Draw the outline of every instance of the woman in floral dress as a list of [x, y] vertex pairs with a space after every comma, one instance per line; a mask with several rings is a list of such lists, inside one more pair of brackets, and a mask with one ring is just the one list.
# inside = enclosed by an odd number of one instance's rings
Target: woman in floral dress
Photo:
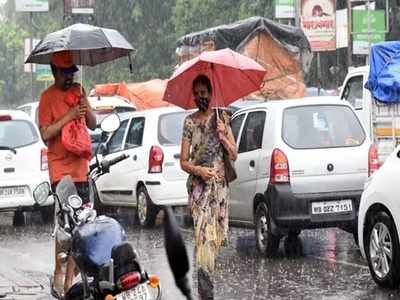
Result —
[[229, 123], [229, 116], [224, 112], [220, 112], [218, 117], [216, 111], [209, 106], [213, 89], [210, 80], [204, 75], [199, 75], [193, 82], [192, 87], [193, 93], [198, 110], [185, 118], [181, 150], [181, 166], [183, 170], [190, 174], [188, 179], [187, 186], [189, 197], [189, 206], [191, 210], [194, 226], [196, 253], [196, 261], [198, 268], [198, 289], [200, 299], [213, 299], [213, 285], [211, 276], [215, 268], [215, 263], [220, 247], [227, 240], [229, 203], [228, 194], [228, 184], [225, 176], [224, 153], [232, 160], [236, 160], [237, 152], [235, 141]]

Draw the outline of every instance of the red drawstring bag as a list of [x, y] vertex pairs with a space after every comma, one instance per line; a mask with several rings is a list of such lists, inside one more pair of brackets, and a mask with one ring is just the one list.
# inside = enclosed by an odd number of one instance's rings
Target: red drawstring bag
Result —
[[[64, 125], [61, 132], [61, 141], [66, 150], [78, 156], [89, 160], [92, 158], [92, 154], [91, 139], [88, 132], [85, 118], [81, 117], [83, 118], [73, 120]], [[69, 89], [68, 93], [66, 97], [65, 102], [70, 106], [79, 105], [80, 97], [80, 85], [75, 85]]]

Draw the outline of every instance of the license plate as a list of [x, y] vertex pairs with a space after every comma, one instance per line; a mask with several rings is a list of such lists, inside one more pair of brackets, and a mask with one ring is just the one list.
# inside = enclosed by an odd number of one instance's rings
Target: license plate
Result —
[[0, 198], [19, 197], [21, 197], [25, 195], [25, 187], [21, 186], [23, 187], [10, 187], [0, 188]]
[[125, 291], [121, 293], [115, 297], [115, 300], [146, 300], [150, 298], [146, 283], [140, 285], [135, 287], [135, 288]]
[[351, 212], [352, 210], [352, 200], [341, 200], [339, 201], [315, 202], [312, 203], [312, 214], [327, 214], [336, 213]]

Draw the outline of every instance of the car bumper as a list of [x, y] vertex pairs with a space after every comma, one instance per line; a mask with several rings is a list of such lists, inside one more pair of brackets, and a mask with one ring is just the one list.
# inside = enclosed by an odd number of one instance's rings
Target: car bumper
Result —
[[162, 176], [147, 176], [144, 182], [149, 195], [152, 201], [155, 205], [178, 206], [183, 206], [187, 205], [188, 201], [188, 196], [186, 186], [186, 180], [179, 180], [169, 181], [165, 180]]
[[33, 196], [33, 192], [38, 185], [43, 182], [48, 180], [48, 178], [42, 178], [42, 176], [38, 176], [33, 179], [22, 179], [17, 181], [15, 180], [10, 181], [4, 180], [0, 181], [0, 188], [9, 187], [24, 187], [25, 191], [23, 195], [18, 196], [14, 196], [0, 197], [0, 211], [32, 210], [38, 209], [42, 206], [46, 206], [53, 205], [54, 201], [53, 197], [49, 196], [43, 204], [39, 206], [34, 200]]
[[[269, 185], [265, 193], [265, 197], [269, 200], [271, 214], [271, 218], [278, 227], [290, 229], [308, 229], [330, 227], [338, 227], [353, 230], [357, 223], [358, 210], [362, 191], [351, 191], [326, 193], [304, 194], [294, 194], [289, 185]], [[311, 208], [313, 202], [345, 200], [352, 200], [352, 212], [321, 214], [312, 214]]]

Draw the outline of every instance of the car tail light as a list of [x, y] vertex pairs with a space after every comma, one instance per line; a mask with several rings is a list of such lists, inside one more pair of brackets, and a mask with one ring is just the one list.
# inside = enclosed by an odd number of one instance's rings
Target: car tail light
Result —
[[130, 272], [120, 277], [118, 281], [120, 288], [123, 290], [131, 289], [132, 288], [139, 284], [141, 280], [141, 276], [139, 272]]
[[289, 169], [289, 165], [288, 160], [284, 152], [279, 149], [274, 149], [272, 153], [271, 162], [271, 170], [270, 183], [274, 184], [279, 183], [290, 183]]
[[151, 173], [161, 173], [162, 171], [162, 167], [164, 156], [163, 152], [161, 148], [157, 146], [152, 146], [150, 150], [149, 161], [149, 168], [148, 172]]
[[370, 176], [376, 171], [379, 169], [379, 163], [377, 150], [375, 145], [371, 145], [369, 150], [368, 157], [368, 176]]
[[47, 154], [48, 150], [46, 148], [42, 148], [41, 151], [41, 170], [44, 171], [48, 170], [48, 159]]
[[12, 119], [10, 115], [0, 115], [0, 121], [11, 121]]

